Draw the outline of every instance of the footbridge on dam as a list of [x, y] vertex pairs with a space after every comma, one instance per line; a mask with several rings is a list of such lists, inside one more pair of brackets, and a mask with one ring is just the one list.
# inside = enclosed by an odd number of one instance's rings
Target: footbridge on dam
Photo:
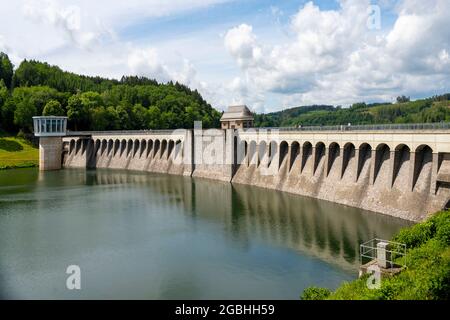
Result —
[[61, 138], [61, 162], [63, 168], [113, 168], [165, 173], [213, 179], [274, 189], [339, 203], [416, 221], [423, 219], [428, 214], [448, 206], [450, 198], [450, 123], [433, 124], [284, 128], [214, 129], [89, 132], [69, 132]]

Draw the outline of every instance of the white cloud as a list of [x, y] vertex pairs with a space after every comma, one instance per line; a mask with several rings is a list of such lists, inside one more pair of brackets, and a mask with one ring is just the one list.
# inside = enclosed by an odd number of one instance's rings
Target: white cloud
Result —
[[278, 93], [284, 96], [283, 101], [297, 105], [305, 103], [324, 103], [347, 104], [360, 100], [385, 100], [402, 93], [406, 93], [411, 95], [450, 88], [450, 61], [448, 53], [450, 49], [450, 21], [446, 15], [449, 4], [448, 0], [439, 0], [427, 1], [426, 5], [420, 1], [404, 1], [397, 7], [398, 17], [392, 29], [381, 32], [373, 32], [367, 28], [367, 9], [370, 4], [370, 0], [341, 0], [339, 10], [322, 10], [310, 1], [291, 18], [291, 28], [294, 35], [289, 43], [282, 45], [266, 46], [258, 41], [251, 26], [244, 24], [229, 30], [224, 41], [225, 47], [236, 62], [248, 82], [247, 86], [257, 87], [268, 93]]
[[230, 0], [194, 0], [190, 1], [178, 0], [130, 0], [126, 1], [114, 0], [24, 0], [10, 1], [0, 0], [0, 32], [4, 37], [4, 42], [8, 44], [8, 48], [17, 52], [20, 58], [50, 59], [57, 53], [69, 48], [75, 48], [94, 51], [101, 56], [104, 50], [111, 50], [111, 46], [120, 42], [122, 46], [127, 46], [126, 42], [118, 38], [117, 33], [127, 27], [159, 17], [186, 13]]
[[5, 37], [0, 34], [0, 51], [9, 51], [9, 49], [5, 42], [4, 38]]
[[53, 0], [47, 0], [43, 1], [29, 1], [24, 4], [23, 9], [24, 17], [38, 25], [41, 24], [46, 24], [51, 26], [62, 33], [66, 40], [78, 47], [85, 49], [90, 49], [101, 41], [102, 38], [113, 36], [112, 31], [105, 28], [98, 20], [93, 23], [87, 19], [82, 19], [82, 11], [80, 7], [75, 5], [62, 6]]
[[225, 46], [233, 57], [237, 60], [239, 66], [245, 69], [251, 67], [259, 66], [262, 62], [262, 50], [257, 43], [256, 38], [252, 31], [252, 27], [246, 24], [241, 24], [240, 26], [230, 29], [226, 34], [224, 40]]
[[127, 62], [131, 72], [133, 75], [144, 76], [155, 79], [159, 81], [165, 82], [170, 80], [169, 72], [167, 68], [160, 60], [156, 49], [152, 48], [148, 48], [144, 49], [132, 49], [128, 56]]
[[202, 84], [199, 83], [197, 77], [197, 71], [195, 67], [192, 62], [187, 59], [183, 59], [183, 63], [182, 67], [180, 71], [176, 71], [172, 73], [172, 78], [175, 80], [188, 86], [202, 87]]

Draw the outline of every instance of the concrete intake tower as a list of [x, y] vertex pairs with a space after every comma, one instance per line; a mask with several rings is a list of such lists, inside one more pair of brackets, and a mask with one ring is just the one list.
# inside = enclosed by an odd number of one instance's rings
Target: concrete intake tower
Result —
[[39, 138], [39, 166], [40, 170], [54, 170], [61, 169], [62, 165], [62, 137], [66, 135], [67, 125], [67, 117], [61, 116], [40, 116], [38, 117], [33, 117], [34, 131], [35, 136]]

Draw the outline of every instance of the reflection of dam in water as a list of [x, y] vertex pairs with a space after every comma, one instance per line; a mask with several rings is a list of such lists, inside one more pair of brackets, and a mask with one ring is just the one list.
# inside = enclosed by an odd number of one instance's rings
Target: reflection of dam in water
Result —
[[359, 262], [359, 244], [374, 237], [387, 238], [407, 223], [403, 220], [382, 215], [378, 215], [358, 209], [311, 198], [303, 197], [278, 191], [243, 185], [234, 185], [224, 182], [212, 181], [205, 179], [193, 179], [185, 177], [112, 170], [104, 170], [86, 171], [71, 169], [64, 171], [64, 179], [75, 181], [88, 185], [110, 185], [113, 189], [128, 188], [130, 184], [147, 188], [160, 196], [146, 203], [148, 211], [167, 205], [193, 217], [222, 225], [225, 235], [232, 238], [242, 246], [250, 245], [251, 239], [257, 238], [272, 245], [290, 249], [308, 254], [348, 270], [356, 270]]

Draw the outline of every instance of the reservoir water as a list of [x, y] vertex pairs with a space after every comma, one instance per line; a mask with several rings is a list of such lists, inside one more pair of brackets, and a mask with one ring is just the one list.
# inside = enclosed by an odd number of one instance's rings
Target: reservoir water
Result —
[[[137, 172], [102, 170], [90, 171], [70, 169], [42, 173], [36, 169], [0, 170], [0, 299], [37, 299], [43, 298], [72, 299], [298, 299], [305, 286], [320, 286], [332, 289], [357, 277], [359, 262], [359, 244], [374, 237], [388, 238], [410, 222], [328, 202], [255, 187], [184, 177]], [[66, 268], [71, 265], [79, 266], [81, 274], [81, 290], [68, 290]]]

